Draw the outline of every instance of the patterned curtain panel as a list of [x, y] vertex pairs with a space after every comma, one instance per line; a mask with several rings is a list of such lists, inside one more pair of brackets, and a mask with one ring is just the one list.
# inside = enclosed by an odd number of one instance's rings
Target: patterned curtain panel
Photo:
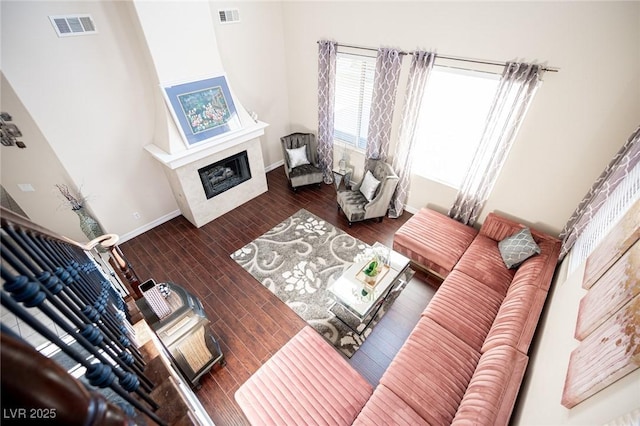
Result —
[[636, 165], [640, 160], [640, 125], [631, 135], [627, 141], [617, 153], [593, 185], [576, 209], [559, 235], [563, 242], [560, 254], [560, 261], [567, 254], [591, 219], [597, 212], [604, 203], [607, 198], [615, 189], [618, 185]]
[[449, 212], [449, 216], [466, 224], [470, 225], [474, 224], [492, 189], [529, 106], [541, 81], [540, 79], [543, 73], [542, 67], [531, 64], [510, 62], [506, 64], [493, 104], [490, 110], [480, 143], [454, 203]]
[[317, 140], [320, 165], [323, 171], [323, 179], [325, 183], [329, 184], [333, 182], [333, 150], [335, 86], [336, 68], [336, 53], [337, 43], [325, 40], [318, 41], [319, 48], [318, 65], [318, 135]]
[[400, 51], [396, 49], [380, 48], [377, 55], [371, 110], [367, 136], [366, 159], [373, 159], [386, 160], [389, 146], [393, 114], [398, 84], [402, 61], [402, 56]]
[[392, 165], [394, 170], [399, 177], [399, 181], [391, 202], [389, 217], [396, 218], [402, 215], [408, 194], [413, 157], [411, 155], [415, 142], [414, 137], [425, 87], [436, 56], [433, 52], [415, 51], [412, 54], [412, 61], [410, 67], [406, 91], [406, 100], [403, 110], [402, 121], [400, 126], [399, 139]]

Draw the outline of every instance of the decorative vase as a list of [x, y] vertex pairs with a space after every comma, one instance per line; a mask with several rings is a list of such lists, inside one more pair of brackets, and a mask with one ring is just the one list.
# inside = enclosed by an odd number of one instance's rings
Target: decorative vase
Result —
[[346, 146], [346, 142], [342, 147], [342, 154], [341, 158], [338, 163], [339, 171], [342, 173], [346, 172], [348, 160], [348, 156]]
[[376, 275], [370, 275], [372, 276], [366, 275], [365, 276], [365, 283], [369, 285], [369, 286], [373, 286], [376, 282], [377, 277], [377, 273]]
[[80, 223], [80, 228], [90, 241], [100, 236], [105, 234], [99, 223], [86, 211], [84, 207], [79, 207], [81, 208], [72, 210], [78, 215]]

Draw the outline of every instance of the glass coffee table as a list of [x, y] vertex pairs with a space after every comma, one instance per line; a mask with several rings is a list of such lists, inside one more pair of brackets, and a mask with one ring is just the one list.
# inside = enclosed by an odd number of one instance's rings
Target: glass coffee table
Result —
[[[379, 243], [375, 243], [371, 250], [371, 255], [365, 254], [361, 259], [349, 266], [335, 282], [329, 286], [328, 290], [336, 301], [330, 309], [337, 317], [354, 331], [359, 334], [368, 326], [377, 313], [380, 307], [394, 288], [403, 283], [402, 278], [408, 268], [410, 262], [408, 258], [386, 247]], [[361, 272], [373, 258], [373, 249], [377, 252], [386, 252], [386, 268], [384, 268], [384, 275], [380, 277], [373, 290], [363, 282]]]

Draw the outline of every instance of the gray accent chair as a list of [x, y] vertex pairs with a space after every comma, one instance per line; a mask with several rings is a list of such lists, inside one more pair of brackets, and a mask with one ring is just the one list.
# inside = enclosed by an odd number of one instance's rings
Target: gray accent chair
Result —
[[[349, 190], [342, 190], [337, 193], [337, 197], [338, 209], [342, 211], [347, 218], [349, 227], [353, 222], [362, 221], [367, 219], [378, 218], [378, 222], [382, 222], [383, 217], [387, 214], [391, 200], [396, 188], [399, 179], [389, 164], [379, 160], [368, 160], [365, 168], [362, 179]], [[367, 171], [370, 170], [373, 175], [380, 183], [371, 201], [368, 201], [364, 195], [359, 191]]]
[[[311, 133], [301, 133], [297, 132], [280, 138], [283, 152], [285, 173], [290, 185], [295, 193], [298, 187], [313, 184], [320, 184], [323, 180], [323, 173], [319, 166], [317, 147], [315, 135]], [[307, 160], [311, 163], [291, 168], [288, 155], [286, 149], [299, 148], [306, 145]]]

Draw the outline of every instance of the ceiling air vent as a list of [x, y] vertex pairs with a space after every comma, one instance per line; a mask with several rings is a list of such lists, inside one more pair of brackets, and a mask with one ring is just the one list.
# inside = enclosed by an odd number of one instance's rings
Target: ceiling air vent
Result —
[[239, 13], [239, 9], [229, 9], [225, 10], [218, 10], [219, 18], [220, 23], [235, 23], [240, 21]]
[[48, 16], [59, 37], [60, 37], [95, 34], [97, 31], [90, 15], [66, 15], [62, 16]]

